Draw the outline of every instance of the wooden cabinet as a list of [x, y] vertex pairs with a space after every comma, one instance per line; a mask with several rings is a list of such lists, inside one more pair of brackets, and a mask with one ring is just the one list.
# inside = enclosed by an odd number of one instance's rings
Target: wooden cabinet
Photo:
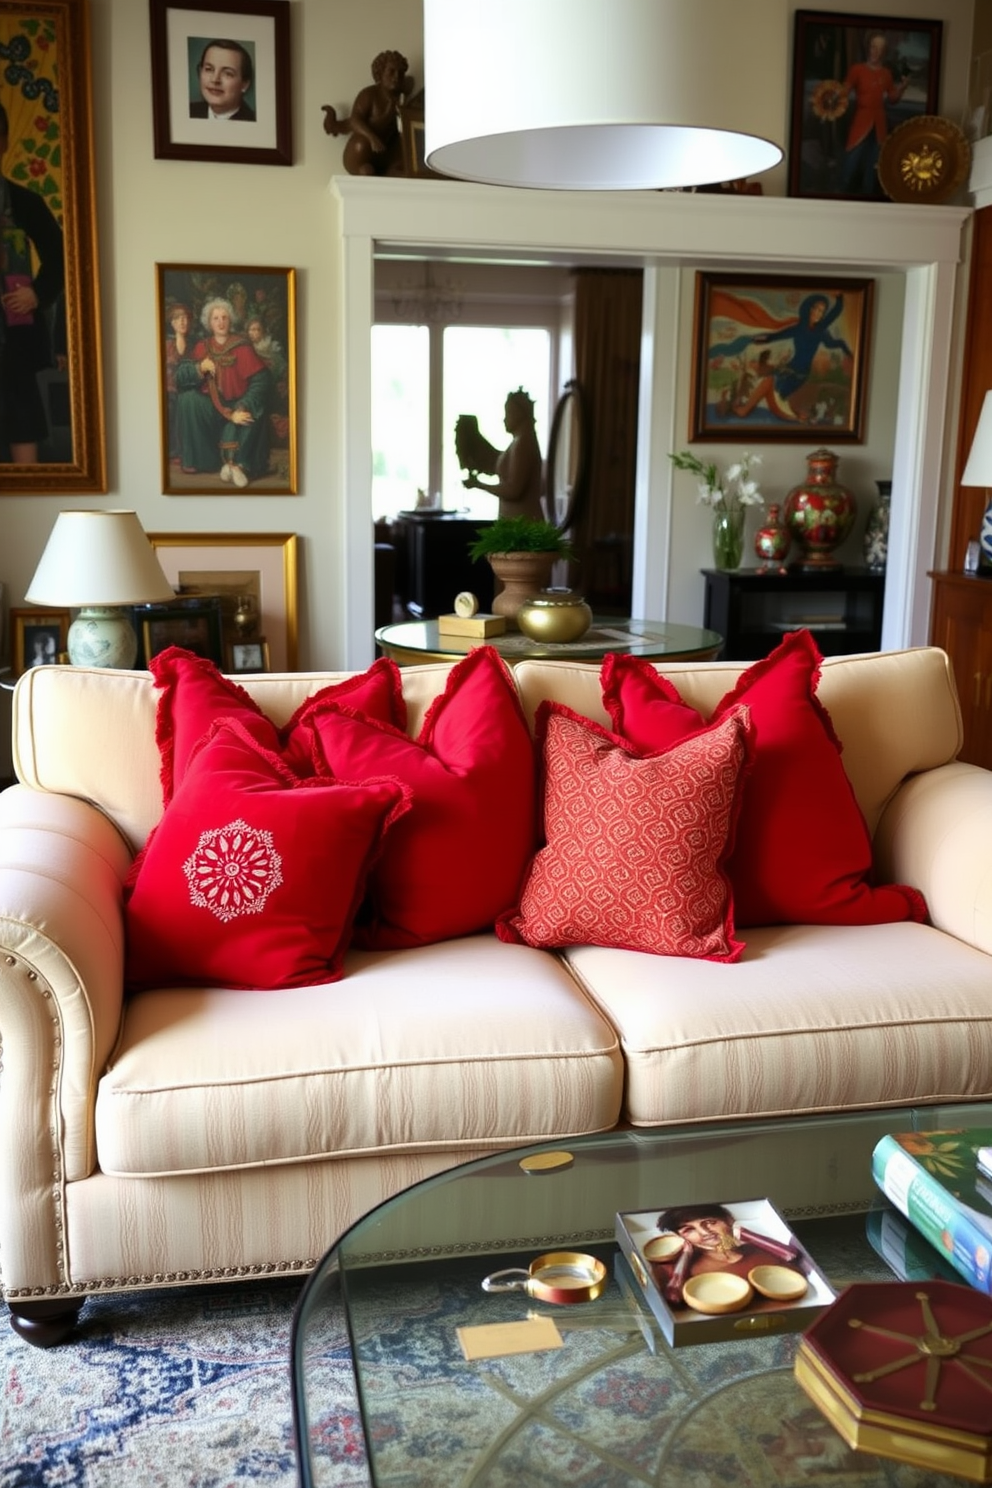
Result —
[[723, 657], [730, 660], [756, 660], [768, 654], [790, 630], [810, 629], [823, 655], [839, 655], [879, 649], [885, 577], [862, 568], [845, 568], [818, 573], [799, 570], [783, 574], [753, 570], [703, 570], [706, 583], [704, 625], [724, 635]]
[[947, 651], [954, 671], [963, 719], [964, 744], [959, 756], [962, 760], [992, 769], [992, 579], [956, 573], [931, 573], [934, 589], [931, 628], [931, 642]]
[[476, 593], [482, 610], [491, 610], [493, 595], [493, 573], [485, 558], [474, 562], [469, 558], [469, 549], [481, 528], [490, 525], [488, 521], [442, 512], [400, 513], [394, 523], [399, 549], [397, 587], [402, 605], [408, 615], [416, 619], [427, 619], [452, 610], [455, 597], [461, 590]]

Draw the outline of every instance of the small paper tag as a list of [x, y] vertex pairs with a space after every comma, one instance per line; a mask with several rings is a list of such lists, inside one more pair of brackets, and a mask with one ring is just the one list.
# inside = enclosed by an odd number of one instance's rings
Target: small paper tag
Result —
[[522, 1321], [458, 1328], [456, 1332], [465, 1358], [471, 1360], [559, 1348], [563, 1346], [563, 1340], [553, 1320], [544, 1316]]

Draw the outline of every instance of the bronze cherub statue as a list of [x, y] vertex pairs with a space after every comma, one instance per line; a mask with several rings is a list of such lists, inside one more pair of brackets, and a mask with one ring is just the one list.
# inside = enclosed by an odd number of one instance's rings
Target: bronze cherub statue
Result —
[[347, 119], [339, 120], [335, 107], [323, 105], [325, 132], [331, 135], [350, 134], [343, 156], [344, 169], [350, 174], [398, 176], [406, 174], [399, 125], [399, 109], [401, 102], [413, 93], [413, 80], [407, 72], [407, 59], [397, 50], [379, 52], [371, 64], [373, 83], [359, 91]]

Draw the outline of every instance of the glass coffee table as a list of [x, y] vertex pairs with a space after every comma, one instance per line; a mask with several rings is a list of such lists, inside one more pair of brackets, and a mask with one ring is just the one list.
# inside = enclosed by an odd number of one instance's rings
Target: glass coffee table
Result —
[[[850, 1449], [795, 1382], [792, 1364], [801, 1333], [776, 1333], [670, 1347], [627, 1269], [614, 1238], [614, 1214], [688, 1203], [768, 1198], [786, 1218], [836, 1292], [852, 1281], [958, 1277], [881, 1197], [871, 1179], [871, 1150], [885, 1132], [992, 1124], [992, 1106], [972, 1105], [609, 1133], [505, 1153], [462, 1166], [410, 1188], [372, 1211], [340, 1237], [310, 1277], [297, 1303], [292, 1342], [293, 1410], [303, 1488], [335, 1483], [332, 1359], [347, 1328], [372, 1485], [509, 1488], [567, 1484], [574, 1488], [618, 1488], [622, 1485], [777, 1488], [832, 1484], [834, 1488], [935, 1488], [962, 1480]], [[606, 1289], [593, 1301], [561, 1306], [517, 1291], [493, 1294], [482, 1289], [484, 1277], [560, 1250], [589, 1252], [605, 1264]], [[462, 1351], [458, 1329], [550, 1318], [560, 1334], [561, 1346], [468, 1360]], [[571, 1161], [532, 1170], [528, 1159], [566, 1152]]]
[[609, 651], [659, 660], [712, 660], [721, 652], [723, 637], [713, 630], [663, 621], [598, 615], [587, 632], [576, 641], [552, 643], [534, 640], [513, 629], [488, 639], [440, 634], [437, 619], [400, 622], [383, 626], [374, 633], [377, 644], [384, 654], [399, 665], [455, 660], [481, 644], [492, 645], [509, 665], [525, 659], [549, 659], [589, 661], [602, 660]]

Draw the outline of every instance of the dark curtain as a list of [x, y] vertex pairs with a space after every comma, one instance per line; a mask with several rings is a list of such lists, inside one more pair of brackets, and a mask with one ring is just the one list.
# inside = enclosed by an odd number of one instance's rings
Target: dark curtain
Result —
[[586, 269], [575, 269], [575, 363], [577, 379], [585, 395], [590, 431], [590, 461], [587, 497], [571, 532], [580, 565], [574, 581], [595, 611], [630, 616], [643, 275], [640, 270]]

